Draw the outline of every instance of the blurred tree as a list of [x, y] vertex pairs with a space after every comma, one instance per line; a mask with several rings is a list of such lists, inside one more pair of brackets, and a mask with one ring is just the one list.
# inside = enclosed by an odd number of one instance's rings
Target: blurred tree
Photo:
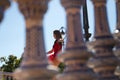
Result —
[[1, 57], [0, 60], [1, 64], [2, 62], [1, 70], [4, 72], [12, 72], [17, 68], [19, 67], [21, 61], [21, 57], [20, 59], [17, 59], [17, 57], [13, 55], [9, 55], [8, 58], [4, 57]]

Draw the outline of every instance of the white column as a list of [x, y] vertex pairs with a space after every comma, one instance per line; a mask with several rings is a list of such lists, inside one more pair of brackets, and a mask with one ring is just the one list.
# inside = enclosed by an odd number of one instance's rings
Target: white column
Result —
[[89, 58], [91, 55], [87, 50], [85, 43], [83, 39], [83, 35], [81, 23], [81, 15], [80, 17], [81, 12], [80, 11], [82, 3], [83, 5], [83, 0], [61, 0], [61, 3], [65, 9], [67, 18], [67, 40], [65, 52], [62, 54], [61, 54], [60, 58], [64, 60], [65, 64], [65, 66], [66, 66], [64, 71], [63, 74], [56, 76], [57, 80], [95, 80], [95, 76], [92, 70], [87, 67], [86, 63]]
[[113, 48], [115, 44], [115, 40], [114, 40], [112, 35], [111, 34], [108, 23], [107, 15], [106, 6], [107, 0], [91, 0], [93, 3], [94, 7], [95, 23], [95, 31], [93, 41], [91, 43], [93, 44], [90, 46], [93, 46], [92, 51], [94, 52], [94, 56], [89, 62], [89, 66], [93, 68], [96, 73], [97, 73], [99, 77], [97, 78], [100, 80], [119, 80], [117, 76], [114, 75], [114, 73], [115, 69], [118, 64], [118, 60], [114, 54], [113, 53]]
[[14, 74], [15, 74], [15, 78], [18, 80], [49, 80], [53, 77], [53, 73], [49, 70], [46, 69], [47, 63], [46, 55], [45, 50], [44, 42], [43, 31], [43, 26], [42, 22], [44, 17], [44, 15], [46, 12], [48, 8], [48, 4], [49, 0], [18, 0], [17, 3], [18, 1], [19, 8], [22, 13], [24, 16], [26, 24], [26, 44], [25, 51], [23, 55], [23, 59], [21, 64], [19, 68], [16, 70]]

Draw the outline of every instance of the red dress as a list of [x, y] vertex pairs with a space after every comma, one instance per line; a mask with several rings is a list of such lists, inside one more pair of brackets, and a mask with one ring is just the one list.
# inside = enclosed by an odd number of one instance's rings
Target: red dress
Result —
[[[49, 60], [52, 61], [54, 60], [59, 52], [60, 51], [62, 50], [62, 43], [57, 41], [57, 39], [54, 43], [52, 50], [47, 54], [51, 54], [49, 57], [48, 55]], [[54, 53], [52, 54], [50, 53]]]

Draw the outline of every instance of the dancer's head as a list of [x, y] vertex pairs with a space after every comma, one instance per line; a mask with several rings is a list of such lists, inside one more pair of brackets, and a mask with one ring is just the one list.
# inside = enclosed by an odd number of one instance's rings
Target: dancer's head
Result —
[[53, 33], [54, 38], [57, 40], [61, 39], [62, 38], [61, 34], [59, 30], [54, 30]]

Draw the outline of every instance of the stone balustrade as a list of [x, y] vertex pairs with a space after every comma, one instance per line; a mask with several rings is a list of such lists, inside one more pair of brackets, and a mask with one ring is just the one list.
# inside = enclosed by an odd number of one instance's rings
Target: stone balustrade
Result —
[[[119, 60], [118, 58], [120, 54], [120, 0], [116, 0], [117, 23], [116, 31], [114, 35], [114, 36], [111, 34], [108, 21], [107, 16], [106, 4], [108, 0], [91, 0], [91, 3], [92, 1], [94, 7], [95, 25], [94, 29], [95, 31], [92, 42], [91, 40], [90, 43], [90, 50], [93, 51], [92, 53], [88, 51], [87, 46], [86, 48], [86, 43], [83, 38], [84, 36], [82, 31], [81, 18], [81, 8], [85, 1], [83, 0], [60, 0], [62, 5], [65, 9], [66, 13], [67, 27], [67, 37], [66, 48], [63, 54], [57, 57], [64, 60], [62, 61], [64, 62], [66, 67], [62, 74], [56, 75], [56, 72], [52, 72], [46, 68], [47, 64], [45, 52], [44, 38], [43, 33], [43, 22], [44, 16], [48, 8], [48, 5], [50, 0], [15, 0], [18, 4], [20, 11], [23, 15], [26, 23], [26, 44], [22, 62], [19, 68], [13, 73], [1, 73], [0, 77], [4, 77], [5, 79], [6, 80], [15, 80], [11, 77], [14, 75], [14, 77], [18, 80], [52, 80], [54, 76], [54, 80], [120, 80], [118, 76], [120, 76], [120, 71], [119, 73], [120, 68], [116, 68], [118, 69], [116, 72], [117, 75], [114, 74], [115, 72], [116, 67], [119, 66]], [[2, 21], [4, 13], [4, 11], [10, 4], [8, 0], [4, 0], [0, 1], [0, 22]], [[113, 52], [113, 48], [115, 48], [114, 54]], [[91, 67], [92, 69], [88, 68]], [[87, 63], [88, 60], [88, 65]]]
[[0, 80], [17, 80], [13, 77], [13, 73], [9, 72], [0, 72]]

